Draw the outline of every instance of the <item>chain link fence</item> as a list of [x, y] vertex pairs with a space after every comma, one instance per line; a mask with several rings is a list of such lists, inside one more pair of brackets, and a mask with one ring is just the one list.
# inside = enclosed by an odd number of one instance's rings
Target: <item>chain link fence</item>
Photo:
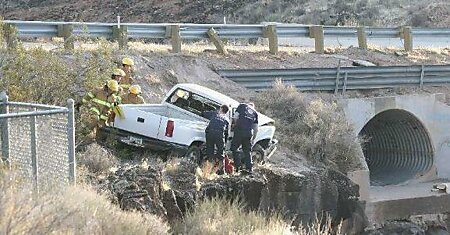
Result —
[[0, 96], [0, 123], [1, 135], [0, 142], [1, 150], [0, 154], [2, 161], [15, 170], [26, 179], [32, 179], [37, 190], [72, 183], [76, 182], [75, 171], [75, 139], [74, 116], [74, 102], [70, 99], [67, 107], [62, 107], [16, 102], [9, 102], [6, 94], [2, 93]]

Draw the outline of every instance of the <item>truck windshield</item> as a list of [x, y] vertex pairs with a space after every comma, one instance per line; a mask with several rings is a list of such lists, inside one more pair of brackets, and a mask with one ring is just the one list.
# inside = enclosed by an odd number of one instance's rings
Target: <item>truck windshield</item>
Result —
[[188, 111], [196, 114], [200, 116], [204, 116], [202, 114], [207, 111], [212, 111], [217, 110], [221, 105], [211, 100], [197, 94], [191, 93], [182, 89], [178, 89], [173, 92], [171, 96], [166, 101], [176, 106]]

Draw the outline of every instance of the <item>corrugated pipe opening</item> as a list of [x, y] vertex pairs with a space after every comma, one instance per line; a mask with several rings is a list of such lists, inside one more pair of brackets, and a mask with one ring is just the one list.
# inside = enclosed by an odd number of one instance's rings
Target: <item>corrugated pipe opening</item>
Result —
[[425, 128], [417, 118], [408, 112], [401, 110], [389, 110], [378, 114], [366, 124], [359, 134], [366, 142], [363, 147], [363, 152], [369, 168], [370, 174], [371, 185], [378, 185], [376, 186], [398, 184], [421, 176], [425, 173], [429, 171], [433, 163], [433, 149], [431, 141]]

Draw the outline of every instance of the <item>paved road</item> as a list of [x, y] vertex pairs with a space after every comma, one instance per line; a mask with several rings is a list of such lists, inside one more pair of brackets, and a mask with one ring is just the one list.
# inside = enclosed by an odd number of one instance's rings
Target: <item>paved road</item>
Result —
[[[421, 37], [413, 39], [413, 44], [414, 48], [441, 48], [450, 46], [450, 38], [440, 37], [433, 38], [431, 37]], [[345, 47], [354, 46], [358, 46], [357, 38], [347, 38], [329, 37], [325, 37], [325, 46], [328, 47], [332, 46], [334, 47], [341, 46]], [[306, 38], [280, 38], [279, 41], [280, 45], [287, 45], [307, 47], [314, 47], [314, 40]], [[368, 44], [371, 44], [384, 47], [388, 47], [403, 48], [403, 40], [399, 38], [394, 38], [392, 39], [368, 39]]]

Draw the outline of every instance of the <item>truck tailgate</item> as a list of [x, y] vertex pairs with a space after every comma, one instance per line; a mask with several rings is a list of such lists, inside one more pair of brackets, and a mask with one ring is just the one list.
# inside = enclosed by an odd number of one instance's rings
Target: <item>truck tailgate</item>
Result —
[[114, 127], [120, 129], [152, 138], [157, 138], [162, 116], [166, 107], [163, 105], [148, 105], [144, 106], [153, 110], [154, 112], [140, 110], [138, 106], [132, 105], [121, 105], [124, 114], [124, 118], [116, 117], [114, 123]]

